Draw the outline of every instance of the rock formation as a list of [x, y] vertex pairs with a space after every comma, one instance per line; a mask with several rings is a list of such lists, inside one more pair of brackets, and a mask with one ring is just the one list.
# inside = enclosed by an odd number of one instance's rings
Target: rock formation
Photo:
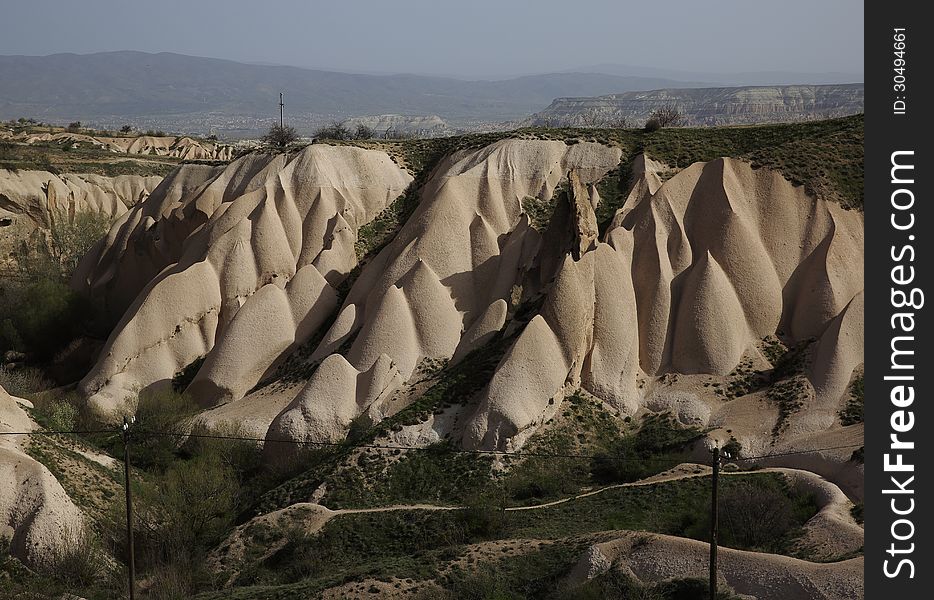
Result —
[[[431, 435], [453, 435], [470, 448], [517, 449], [557, 409], [566, 394], [580, 388], [628, 416], [645, 407], [677, 406], [689, 421], [715, 427], [733, 424], [720, 399], [699, 386], [702, 378], [727, 378], [744, 359], [768, 364], [760, 345], [775, 336], [789, 347], [808, 343], [806, 416], [791, 418], [787, 436], [809, 435], [832, 427], [854, 372], [862, 362], [862, 273], [851, 265], [863, 249], [862, 214], [811, 196], [776, 173], [729, 158], [694, 164], [662, 182], [663, 165], [639, 155], [625, 204], [600, 237], [594, 210], [601, 202], [596, 184], [620, 163], [621, 150], [595, 143], [508, 139], [484, 147], [457, 151], [441, 161], [421, 187], [418, 206], [387, 245], [365, 263], [344, 297], [335, 290], [357, 263], [354, 247], [357, 229], [400, 195], [413, 178], [380, 151], [315, 144], [293, 155], [243, 157], [225, 168], [184, 166], [167, 178], [148, 200], [130, 210], [80, 267], [77, 285], [121, 316], [98, 363], [79, 387], [100, 411], [111, 411], [142, 388], [164, 386], [189, 364], [198, 368], [188, 390], [205, 409], [205, 422], [234, 421], [270, 439], [334, 442], [342, 439], [355, 421], [369, 426], [397, 412], [418, 394], [416, 383], [431, 365], [454, 364], [498, 335], [508, 343], [488, 385], [462, 408], [460, 422]], [[770, 416], [747, 431], [751, 445], [768, 443], [775, 416]], [[547, 226], [532, 226], [531, 213], [550, 209]], [[682, 388], [664, 383], [671, 375], [685, 378]]]
[[625, 120], [631, 128], [641, 126], [654, 110], [673, 105], [683, 113], [686, 125], [723, 125], [802, 121], [844, 116], [861, 113], [864, 106], [864, 84], [842, 85], [803, 85], [680, 89], [665, 89], [629, 92], [596, 97], [558, 98], [543, 110], [530, 116], [523, 124], [571, 127], [613, 126]]
[[[10, 553], [30, 565], [40, 565], [56, 554], [55, 550], [83, 531], [85, 518], [68, 496], [60, 484], [46, 467], [28, 455], [25, 449], [26, 436], [1, 435], [0, 440], [0, 537], [10, 539]], [[28, 401], [12, 397], [0, 386], [0, 432], [28, 432], [37, 428], [23, 408], [31, 406]]]
[[76, 214], [84, 212], [98, 213], [112, 221], [127, 212], [128, 208], [144, 200], [161, 181], [161, 177], [146, 177], [131, 175], [108, 177], [90, 174], [75, 174], [69, 173], [58, 175], [45, 171], [10, 171], [0, 168], [0, 271], [15, 266], [11, 253], [38, 234], [49, 232], [57, 220], [73, 220]]
[[146, 135], [130, 136], [105, 136], [81, 133], [66, 132], [10, 135], [4, 137], [26, 144], [45, 143], [59, 144], [77, 148], [82, 144], [121, 154], [165, 156], [187, 160], [229, 160], [233, 157], [234, 146], [213, 141], [195, 139], [187, 136]]
[[205, 407], [242, 397], [280, 357], [309, 337], [323, 322], [336, 303], [335, 288], [356, 265], [355, 244], [357, 227], [369, 221], [405, 190], [412, 178], [383, 152], [315, 144], [294, 155], [250, 155], [224, 167], [183, 166], [167, 178], [148, 200], [125, 214], [102, 243], [80, 265], [74, 284], [102, 302], [117, 315], [122, 314], [95, 368], [81, 381], [80, 388], [101, 412], [113, 411], [138, 390], [169, 382], [175, 374], [197, 360], [205, 359], [191, 390]]

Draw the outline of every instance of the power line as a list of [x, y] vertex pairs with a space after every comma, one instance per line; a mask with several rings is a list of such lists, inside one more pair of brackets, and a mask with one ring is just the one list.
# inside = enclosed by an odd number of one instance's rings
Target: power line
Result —
[[[277, 444], [309, 445], [323, 447], [343, 448], [348, 450], [361, 449], [424, 451], [443, 453], [486, 455], [525, 458], [539, 458], [600, 459], [641, 462], [663, 462], [670, 463], [671, 459], [652, 458], [618, 457], [606, 454], [568, 453], [554, 453], [489, 450], [472, 450], [452, 447], [438, 448], [398, 445], [391, 446], [378, 444], [350, 444], [342, 442], [330, 442], [306, 440], [278, 439], [212, 434], [187, 433], [159, 431], [138, 431], [133, 434], [139, 436], [153, 436], [257, 442]], [[826, 447], [773, 453], [758, 455], [730, 457], [736, 461], [747, 461], [861, 447], [864, 444], [849, 444], [840, 446]], [[0, 432], [0, 435], [58, 435], [104, 433], [121, 433], [119, 429], [111, 430], [63, 431]]]
[[68, 431], [50, 430], [40, 430], [24, 432], [6, 431], [0, 431], [0, 435], [44, 435], [48, 436], [61, 435], [80, 435], [104, 433], [118, 433], [121, 431], [117, 429], [107, 429], [105, 430], [72, 430]]

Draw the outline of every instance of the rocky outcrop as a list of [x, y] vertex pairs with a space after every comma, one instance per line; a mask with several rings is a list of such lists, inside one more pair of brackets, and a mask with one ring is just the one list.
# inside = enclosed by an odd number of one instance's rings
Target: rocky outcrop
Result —
[[111, 221], [126, 213], [128, 209], [145, 199], [163, 178], [129, 175], [110, 177], [89, 174], [55, 174], [44, 171], [11, 171], [0, 168], [0, 270], [15, 267], [15, 259], [10, 255], [24, 244], [38, 244], [43, 242], [37, 236], [50, 232], [56, 222], [72, 221], [78, 213], [96, 213]]
[[353, 134], [360, 125], [369, 129], [378, 137], [385, 137], [389, 138], [409, 136], [422, 137], [433, 137], [455, 133], [455, 129], [437, 115], [421, 116], [410, 116], [395, 114], [386, 114], [382, 115], [360, 116], [349, 118], [340, 123]]
[[[674, 404], [694, 425], [732, 427], [720, 398], [694, 390], [654, 390], [668, 376], [724, 378], [749, 357], [767, 364], [759, 349], [765, 337], [777, 336], [790, 346], [807, 341], [813, 349], [801, 375], [810, 387], [805, 409], [818, 417], [792, 424], [789, 435], [810, 435], [836, 427], [835, 413], [862, 358], [862, 273], [849, 265], [863, 252], [862, 214], [811, 196], [776, 173], [729, 157], [692, 165], [662, 182], [663, 165], [640, 155], [625, 203], [599, 237], [595, 211], [601, 201], [597, 183], [620, 164], [621, 149], [588, 142], [507, 139], [450, 154], [426, 176], [416, 208], [388, 243], [364, 265], [341, 300], [335, 289], [356, 265], [356, 230], [401, 194], [412, 179], [384, 153], [347, 146], [312, 145], [296, 155], [249, 155], [224, 168], [186, 165], [169, 176], [148, 200], [130, 210], [81, 266], [75, 284], [122, 316], [98, 363], [79, 386], [99, 410], [110, 411], [138, 390], [165, 385], [189, 364], [197, 372], [187, 390], [208, 410], [201, 418], [209, 423], [233, 421], [266, 438], [327, 443], [343, 439], [352, 423], [377, 424], [417, 397], [424, 372], [457, 362], [498, 335], [505, 351], [488, 383], [464, 405], [446, 432], [470, 448], [516, 449], [559, 408], [564, 396], [580, 387], [625, 415]], [[776, 408], [755, 417], [756, 444], [770, 443]], [[292, 445], [269, 445], [275, 454]], [[288, 360], [289, 373], [276, 370]]]
[[[85, 526], [84, 517], [68, 496], [60, 484], [46, 467], [28, 455], [25, 449], [26, 436], [2, 435], [0, 439], [0, 537], [10, 540], [10, 553], [33, 566], [52, 566], [47, 563], [64, 544], [81, 535]], [[24, 410], [23, 406], [31, 406], [27, 401], [12, 397], [0, 386], [0, 432], [30, 432], [37, 427]]]
[[838, 205], [815, 199], [774, 172], [754, 169], [739, 160], [721, 159], [688, 167], [651, 193], [653, 177], [635, 185], [645, 191], [617, 215], [603, 242], [578, 258], [567, 255], [541, 310], [504, 357], [465, 433], [465, 443], [476, 448], [505, 448], [518, 444], [548, 418], [565, 390], [581, 387], [630, 415], [644, 402], [637, 382], [668, 373], [728, 375], [765, 336], [781, 333], [791, 344], [817, 337], [823, 346], [808, 375], [817, 392], [817, 402], [836, 407], [863, 353], [862, 338], [853, 328], [861, 322], [862, 274], [845, 266], [863, 251], [862, 216]]
[[683, 113], [686, 125], [724, 125], [803, 121], [845, 116], [864, 112], [864, 84], [841, 85], [805, 85], [651, 90], [584, 98], [557, 98], [545, 109], [529, 117], [523, 124], [534, 126], [590, 127], [595, 126], [614, 126], [624, 121], [631, 127], [641, 126], [655, 109], [673, 106]]
[[[501, 322], [504, 304], [529, 267], [541, 244], [541, 236], [530, 225], [519, 200], [530, 197], [549, 198], [568, 171], [574, 168], [579, 185], [596, 181], [619, 162], [620, 150], [589, 143], [568, 146], [561, 142], [505, 140], [476, 151], [458, 153], [446, 160], [422, 191], [421, 204], [392, 242], [369, 263], [352, 288], [337, 318], [312, 358], [323, 361], [312, 379], [270, 426], [269, 438], [340, 440], [352, 420], [364, 412], [372, 423], [388, 415], [388, 401], [399, 386], [410, 379], [421, 360], [448, 360], [457, 352], [462, 355]], [[349, 349], [342, 353], [336, 351], [349, 341]]]
[[206, 140], [197, 139], [186, 136], [145, 135], [120, 137], [68, 132], [24, 134], [8, 138], [25, 144], [44, 143], [53, 143], [77, 148], [83, 144], [116, 153], [138, 155], [147, 155], [171, 157], [186, 160], [229, 160], [233, 157], [234, 147], [230, 145]]
[[74, 284], [121, 316], [96, 365], [79, 385], [99, 412], [111, 413], [140, 390], [169, 383], [174, 375], [193, 362], [205, 360], [190, 388], [194, 396], [205, 407], [238, 398], [255, 385], [274, 362], [313, 333], [336, 305], [335, 288], [356, 264], [355, 245], [357, 227], [369, 221], [404, 191], [412, 178], [381, 151], [314, 144], [295, 154], [245, 156], [226, 167], [183, 166], [168, 177], [149, 199], [126, 214], [80, 266]]

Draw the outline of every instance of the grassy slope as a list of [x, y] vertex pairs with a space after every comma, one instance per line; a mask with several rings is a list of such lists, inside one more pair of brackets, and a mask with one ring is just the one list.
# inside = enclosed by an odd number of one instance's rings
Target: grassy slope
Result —
[[[347, 514], [335, 517], [315, 536], [303, 536], [287, 531], [269, 531], [263, 537], [264, 542], [285, 536], [288, 540], [281, 550], [240, 573], [237, 589], [223, 593], [232, 598], [299, 598], [336, 585], [365, 578], [429, 580], [433, 578], [447, 586], [456, 584], [448, 565], [464, 556], [469, 545], [491, 540], [550, 540], [561, 557], [539, 574], [552, 582], [565, 574], [587, 544], [588, 534], [619, 530], [641, 530], [705, 540], [709, 526], [706, 520], [710, 482], [707, 476], [676, 482], [659, 483], [649, 486], [611, 489], [601, 494], [537, 510], [502, 512], [496, 510], [440, 511], [407, 510], [384, 513]], [[724, 478], [721, 489], [727, 495], [734, 486], [749, 485], [761, 490], [774, 489], [786, 495], [795, 506], [794, 525], [800, 526], [817, 511], [810, 498], [793, 495], [778, 474], [752, 474]], [[790, 550], [793, 534], [767, 550]], [[724, 528], [722, 543], [742, 548]], [[220, 598], [218, 594], [204, 594], [203, 598]]]

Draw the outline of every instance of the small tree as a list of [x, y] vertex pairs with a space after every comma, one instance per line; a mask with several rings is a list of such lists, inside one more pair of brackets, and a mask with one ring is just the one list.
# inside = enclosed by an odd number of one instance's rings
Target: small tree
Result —
[[132, 130], [132, 126], [129, 124], [125, 124], [120, 128], [120, 132], [126, 134], [126, 133], [130, 133]]
[[77, 121], [69, 123], [66, 129], [70, 132], [76, 132], [80, 130], [82, 126], [82, 124], [80, 121]]
[[375, 131], [371, 128], [366, 125], [361, 123], [357, 127], [354, 133], [354, 138], [358, 140], [369, 139], [373, 138], [375, 135]]
[[337, 122], [332, 122], [332, 123], [317, 130], [315, 134], [315, 137], [323, 139], [342, 140], [347, 140], [352, 139], [353, 136], [350, 130], [342, 124]]
[[653, 111], [650, 116], [645, 125], [645, 130], [651, 132], [659, 129], [663, 127], [677, 127], [684, 124], [685, 118], [682, 112], [675, 105], [667, 105]]
[[266, 144], [283, 148], [296, 141], [298, 137], [296, 130], [292, 126], [284, 125], [273, 125], [262, 139]]

